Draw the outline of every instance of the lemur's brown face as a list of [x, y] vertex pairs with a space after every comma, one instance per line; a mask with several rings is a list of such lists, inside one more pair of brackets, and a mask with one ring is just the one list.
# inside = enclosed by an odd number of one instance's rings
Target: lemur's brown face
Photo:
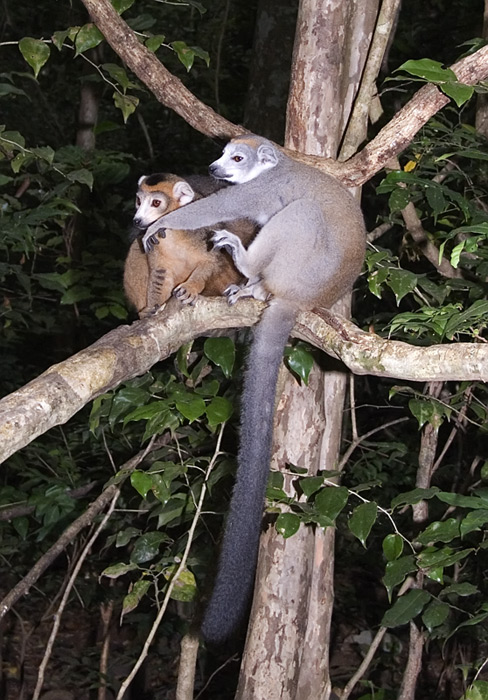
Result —
[[188, 183], [173, 176], [167, 180], [155, 180], [154, 176], [144, 176], [140, 179], [136, 199], [136, 211], [132, 222], [136, 228], [143, 230], [162, 216], [192, 201], [194, 197], [194, 192]]

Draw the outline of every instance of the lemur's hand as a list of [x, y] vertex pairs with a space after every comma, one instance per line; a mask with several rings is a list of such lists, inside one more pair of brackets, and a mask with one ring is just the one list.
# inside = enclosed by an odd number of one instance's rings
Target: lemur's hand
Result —
[[154, 246], [159, 244], [158, 237], [165, 238], [166, 236], [166, 228], [158, 228], [157, 221], [147, 229], [147, 230], [142, 239], [142, 243], [145, 253], [149, 253], [154, 247]]

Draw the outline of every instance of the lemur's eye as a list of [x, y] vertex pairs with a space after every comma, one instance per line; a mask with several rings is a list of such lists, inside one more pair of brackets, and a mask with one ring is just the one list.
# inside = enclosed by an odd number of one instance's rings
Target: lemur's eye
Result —
[[151, 206], [158, 208], [161, 204], [161, 200], [155, 199], [153, 201], [152, 199]]
[[136, 203], [137, 207], [139, 207], [141, 203], [140, 197], [138, 196], [136, 196]]
[[242, 161], [243, 159], [243, 157], [239, 155], [235, 155], [237, 156], [233, 156], [232, 159], [233, 161], [238, 163]]

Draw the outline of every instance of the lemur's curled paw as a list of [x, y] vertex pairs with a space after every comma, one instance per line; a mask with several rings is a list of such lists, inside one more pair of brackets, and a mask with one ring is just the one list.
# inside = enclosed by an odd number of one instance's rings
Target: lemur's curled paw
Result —
[[151, 233], [149, 229], [144, 235], [142, 239], [142, 243], [144, 250], [146, 254], [152, 251], [155, 245], [159, 245], [159, 237], [164, 238], [166, 237], [166, 229], [162, 228], [158, 230]]
[[216, 249], [227, 249], [230, 254], [234, 257], [241, 242], [239, 238], [234, 234], [224, 229], [215, 232], [211, 239]]
[[238, 285], [232, 284], [225, 289], [223, 293], [227, 300], [229, 305], [233, 305], [240, 298], [241, 294], [242, 287]]
[[172, 292], [173, 296], [179, 300], [182, 303], [186, 305], [194, 305], [198, 297], [198, 293], [193, 292], [188, 289], [183, 285], [178, 285]]

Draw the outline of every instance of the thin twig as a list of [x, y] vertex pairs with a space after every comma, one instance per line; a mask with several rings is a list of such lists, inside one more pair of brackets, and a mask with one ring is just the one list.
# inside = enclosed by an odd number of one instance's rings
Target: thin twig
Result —
[[213, 672], [209, 677], [205, 685], [204, 686], [195, 697], [194, 700], [199, 700], [199, 699], [208, 687], [216, 675], [227, 666], [230, 662], [238, 660], [238, 655], [234, 654], [225, 661], [216, 669]]
[[[388, 628], [384, 626], [380, 627], [373, 640], [363, 660], [357, 670], [345, 686], [340, 696], [341, 700], [347, 700], [359, 680], [364, 676]], [[411, 587], [413, 579], [409, 576], [404, 582], [398, 593], [398, 597], [402, 596]]]
[[[59, 538], [36, 563], [14, 588], [0, 602], [0, 620], [23, 595], [27, 594], [30, 588], [65, 548], [72, 542], [82, 529], [90, 525], [94, 519], [106, 506], [112, 499], [119, 487], [111, 483], [87, 509], [83, 514], [67, 527]], [[143, 460], [154, 446], [154, 437], [145, 449], [124, 464], [121, 469], [121, 475], [117, 484], [121, 485], [130, 474]]]
[[374, 434], [378, 432], [386, 429], [396, 424], [409, 420], [409, 417], [401, 417], [403, 418], [396, 419], [389, 422], [380, 426], [378, 426], [369, 431], [353, 440], [351, 444], [344, 454], [337, 467], [337, 471], [342, 471], [354, 450], [365, 440], [372, 436]]
[[145, 642], [142, 650], [132, 670], [122, 684], [115, 699], [121, 700], [149, 652], [149, 648], [159, 627], [168, 605], [173, 589], [185, 567], [189, 554], [195, 530], [202, 511], [204, 498], [206, 494], [208, 481], [217, 459], [221, 455], [220, 449], [225, 423], [222, 423], [218, 437], [215, 452], [208, 466], [195, 513], [189, 530], [187, 543], [180, 563], [169, 583], [164, 599]]
[[93, 545], [111, 516], [120, 493], [120, 488], [117, 489], [113, 496], [108, 510], [101, 522], [85, 546], [74, 568], [67, 585], [57, 612], [54, 617], [54, 624], [47, 644], [45, 653], [39, 668], [36, 686], [32, 700], [38, 700], [43, 686], [45, 671], [51, 655], [54, 644], [60, 625], [62, 615], [67, 603], [70, 594], [80, 570]]

